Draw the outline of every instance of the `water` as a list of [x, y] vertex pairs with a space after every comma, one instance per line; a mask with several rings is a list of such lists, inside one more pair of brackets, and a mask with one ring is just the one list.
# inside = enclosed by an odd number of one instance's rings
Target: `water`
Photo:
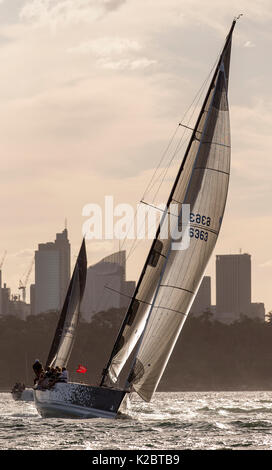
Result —
[[180, 392], [178, 393], [157, 393], [151, 403], [146, 403], [135, 396], [125, 416], [116, 420], [100, 419], [79, 420], [65, 419], [44, 419], [39, 416], [33, 402], [15, 402], [9, 393], [0, 393], [0, 450], [124, 450], [143, 449], [154, 450], [181, 450], [185, 449], [204, 450], [226, 449], [243, 450], [272, 450], [272, 392]]

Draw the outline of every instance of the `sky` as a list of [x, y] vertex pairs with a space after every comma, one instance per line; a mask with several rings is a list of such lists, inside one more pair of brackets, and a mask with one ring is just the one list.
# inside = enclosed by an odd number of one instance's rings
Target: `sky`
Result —
[[[214, 65], [234, 17], [243, 13], [234, 30], [229, 89], [232, 151], [231, 175], [227, 205], [221, 232], [206, 273], [212, 276], [212, 294], [215, 301], [215, 255], [244, 252], [252, 255], [252, 301], [265, 303], [266, 311], [272, 310], [271, 286], [272, 262], [271, 230], [272, 118], [271, 78], [272, 0], [240, 1], [238, 10], [236, 1], [160, 0], [0, 0], [0, 60], [2, 64], [0, 78], [0, 160], [1, 170], [0, 199], [1, 221], [0, 256], [7, 250], [3, 268], [3, 278], [14, 294], [18, 293], [19, 280], [24, 279], [39, 243], [54, 241], [56, 232], [63, 231], [66, 219], [71, 244], [73, 265], [81, 242], [84, 217], [81, 212], [86, 204], [95, 203], [103, 207], [105, 195], [113, 196], [115, 204], [124, 203], [135, 206], [141, 199], [171, 137]], [[119, 240], [89, 240], [87, 244], [89, 266], [121, 247]], [[129, 255], [127, 262], [127, 279], [136, 280], [146, 256], [145, 247], [138, 247]], [[182, 151], [175, 156], [162, 188], [162, 197], [167, 197], [182, 155]], [[33, 282], [33, 271], [29, 282]]]

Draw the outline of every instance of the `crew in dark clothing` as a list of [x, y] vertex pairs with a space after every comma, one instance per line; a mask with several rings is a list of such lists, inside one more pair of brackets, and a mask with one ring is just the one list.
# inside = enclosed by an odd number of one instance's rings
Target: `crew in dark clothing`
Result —
[[44, 371], [43, 372], [43, 367], [41, 363], [37, 358], [32, 366], [36, 377], [34, 379], [34, 384], [38, 381], [41, 375]]
[[63, 382], [67, 383], [68, 381], [68, 372], [66, 368], [64, 367], [62, 367], [61, 380]]
[[53, 387], [54, 386], [57, 381], [58, 383], [59, 378], [61, 374], [61, 370], [60, 367], [56, 366], [56, 368], [54, 368], [52, 367], [50, 371], [51, 373], [49, 384], [49, 387]]

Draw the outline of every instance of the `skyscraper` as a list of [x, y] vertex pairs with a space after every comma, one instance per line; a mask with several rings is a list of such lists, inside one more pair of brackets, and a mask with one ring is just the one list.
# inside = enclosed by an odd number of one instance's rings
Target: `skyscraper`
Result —
[[56, 241], [38, 245], [38, 249], [35, 253], [35, 294], [34, 298], [35, 306], [34, 310], [35, 314], [43, 313], [51, 310], [58, 310], [62, 307], [65, 297], [70, 278], [70, 246], [67, 229], [64, 229], [62, 233], [56, 233]]
[[70, 279], [70, 262], [71, 264], [70, 255], [70, 244], [68, 238], [68, 232], [66, 228], [65, 228], [62, 233], [57, 233], [56, 235], [55, 246], [59, 252], [60, 272], [59, 280], [60, 290], [60, 303], [62, 307], [64, 301]]
[[233, 321], [238, 320], [241, 315], [251, 315], [251, 256], [248, 254], [234, 254], [230, 255], [216, 255], [216, 315], [217, 319]]
[[81, 313], [85, 321], [90, 321], [93, 314], [111, 309], [112, 308], [121, 308], [127, 306], [135, 288], [135, 281], [126, 281], [126, 251], [119, 251], [104, 258], [96, 264], [88, 268], [87, 273], [86, 286], [85, 291], [81, 305]]
[[9, 313], [9, 305], [11, 297], [10, 287], [9, 289], [6, 284], [5, 282], [3, 286], [1, 289], [1, 307], [2, 311], [1, 314], [4, 315], [8, 315]]
[[207, 276], [204, 276], [201, 283], [198, 291], [194, 301], [190, 310], [191, 313], [195, 316], [199, 316], [205, 313], [206, 312], [211, 312], [211, 277]]

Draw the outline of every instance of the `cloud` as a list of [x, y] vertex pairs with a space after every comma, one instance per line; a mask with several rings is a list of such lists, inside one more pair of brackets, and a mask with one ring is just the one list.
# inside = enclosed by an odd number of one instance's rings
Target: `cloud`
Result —
[[103, 37], [96, 40], [91, 40], [81, 43], [77, 46], [68, 49], [69, 53], [82, 55], [91, 54], [95, 55], [97, 58], [96, 64], [101, 68], [114, 70], [118, 71], [144, 69], [158, 62], [157, 61], [146, 57], [136, 57], [137, 53], [142, 50], [143, 46], [138, 41], [134, 39], [115, 37]]
[[7, 44], [13, 41], [14, 40], [10, 38], [1, 34], [0, 35], [0, 46], [6, 45]]
[[133, 60], [131, 59], [125, 59], [117, 61], [113, 61], [105, 59], [100, 60], [98, 63], [102, 68], [114, 70], [119, 70], [119, 71], [127, 69], [128, 70], [132, 70], [143, 69], [148, 67], [154, 64], [156, 64], [156, 62], [157, 61], [148, 59], [149, 58], [141, 57], [143, 58]]
[[86, 41], [79, 44], [79, 45], [72, 48], [68, 49], [68, 52], [73, 53], [85, 54], [92, 53], [100, 57], [106, 57], [112, 54], [123, 54], [127, 52], [134, 51], [139, 51], [142, 47], [138, 41], [126, 38], [112, 37], [103, 37], [95, 40]]
[[10, 1], [6, 0], [0, 0], [0, 21], [1, 25], [13, 25], [17, 23], [19, 18], [19, 13], [25, 2], [25, 0], [14, 0]]
[[112, 11], [118, 8], [127, 1], [125, 0], [103, 0], [102, 3], [103, 3], [106, 10], [111, 11]]
[[28, 249], [24, 249], [14, 253], [11, 256], [18, 258], [29, 258], [34, 256], [34, 250], [29, 248]]
[[248, 41], [245, 42], [244, 45], [245, 48], [252, 48], [256, 47], [255, 44], [248, 40]]
[[104, 16], [104, 15], [117, 9], [127, 1], [125, 0], [31, 0], [22, 7], [20, 14], [20, 18], [33, 24], [36, 26], [46, 26], [48, 25], [52, 27], [63, 26], [80, 23], [81, 22], [90, 23]]
[[272, 266], [272, 259], [270, 260], [269, 260], [261, 264], [260, 265], [261, 268], [268, 268], [266, 267], [271, 268]]

